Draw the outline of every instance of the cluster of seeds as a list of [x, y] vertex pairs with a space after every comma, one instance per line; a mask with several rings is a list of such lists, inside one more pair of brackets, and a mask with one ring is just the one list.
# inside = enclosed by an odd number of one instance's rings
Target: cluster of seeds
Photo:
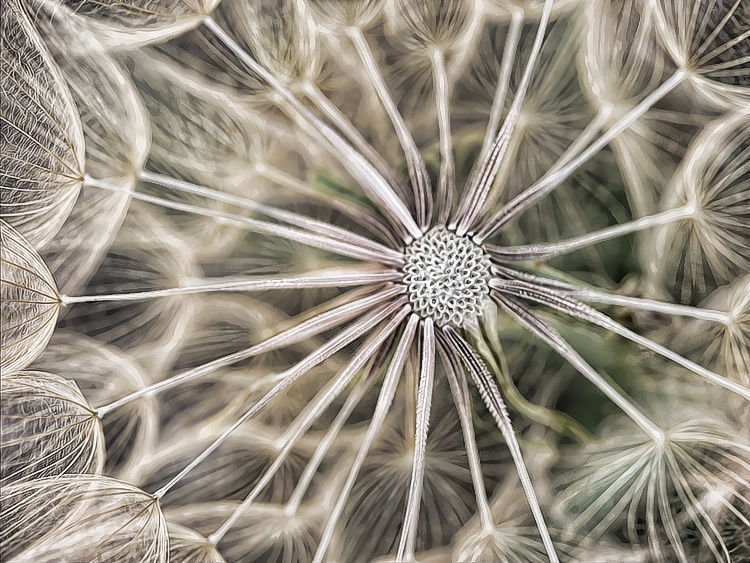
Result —
[[490, 272], [490, 260], [483, 250], [467, 238], [459, 236], [442, 227], [436, 227], [409, 245], [405, 252], [404, 281], [407, 287], [410, 302], [415, 312], [424, 318], [431, 318], [439, 326], [450, 325], [461, 327], [471, 324], [481, 316], [488, 301]]

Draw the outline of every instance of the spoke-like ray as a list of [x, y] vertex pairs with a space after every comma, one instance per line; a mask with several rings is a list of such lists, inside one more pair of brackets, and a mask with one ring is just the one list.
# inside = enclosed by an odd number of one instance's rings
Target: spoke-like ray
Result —
[[561, 294], [588, 302], [615, 305], [678, 316], [683, 316], [728, 325], [732, 323], [732, 318], [730, 314], [722, 311], [659, 301], [646, 298], [625, 296], [596, 289], [589, 287], [581, 286], [555, 279], [542, 277], [526, 272], [518, 271], [498, 265], [493, 265], [492, 272], [499, 277], [524, 281], [531, 283], [538, 287], [548, 288], [557, 291]]
[[301, 118], [315, 129], [317, 133], [329, 142], [338, 154], [340, 163], [360, 184], [370, 198], [391, 221], [395, 228], [406, 230], [407, 237], [419, 238], [422, 232], [403, 202], [386, 181], [366, 159], [355, 150], [336, 132], [312, 113], [282, 84], [266, 69], [261, 65], [246, 51], [220, 26], [210, 17], [206, 17], [203, 21], [205, 27], [209, 30], [252, 71], [269, 84]]
[[477, 162], [477, 174], [471, 173], [471, 182], [463, 195], [456, 214], [457, 224], [457, 234], [462, 235], [466, 234], [477, 218], [483, 207], [491, 186], [508, 148], [516, 125], [520, 116], [521, 110], [536, 64], [542, 45], [553, 4], [553, 0], [545, 0], [533, 45], [519, 85], [512, 103], [505, 120], [496, 137], [491, 149], [483, 160]]
[[434, 82], [440, 141], [440, 148], [441, 162], [438, 183], [435, 200], [437, 223], [444, 226], [447, 222], [452, 205], [452, 199], [455, 188], [455, 167], [453, 157], [453, 146], [450, 116], [450, 101], [449, 82], [442, 51], [435, 49], [432, 53], [431, 60]]
[[482, 527], [486, 531], [494, 530], [494, 522], [490, 506], [488, 501], [477, 443], [473, 425], [471, 400], [465, 374], [460, 367], [458, 360], [451, 350], [450, 345], [445, 343], [439, 337], [438, 344], [438, 350], [459, 416], [477, 504], [479, 517]]
[[403, 276], [397, 270], [383, 270], [377, 271], [355, 268], [338, 267], [291, 275], [257, 276], [233, 276], [214, 281], [210, 278], [192, 281], [190, 285], [164, 289], [138, 292], [94, 295], [72, 296], [60, 295], [61, 302], [65, 305], [79, 303], [141, 301], [174, 296], [226, 291], [237, 292], [250, 292], [283, 289], [295, 289], [328, 288], [359, 286], [398, 281]]
[[[367, 374], [363, 381], [351, 392], [345, 403], [337, 414], [325, 436], [320, 440], [316, 449], [306, 466], [302, 474], [295, 484], [295, 488], [284, 508], [284, 512], [290, 516], [296, 514], [298, 509], [314, 478], [317, 471], [350, 415], [375, 382], [377, 377], [381, 373], [382, 363], [377, 361], [380, 357], [375, 357], [365, 369]], [[383, 356], [384, 351], [388, 350], [387, 344], [381, 348], [379, 356]]]
[[[414, 451], [411, 479], [407, 499], [406, 511], [397, 553], [397, 561], [412, 561], [414, 556], [417, 528], [422, 498], [426, 460], [426, 447], [430, 421], [430, 416], [434, 383], [436, 341], [434, 325], [432, 319], [427, 318], [422, 321], [421, 326], [422, 331], [420, 373], [417, 394]], [[407, 393], [413, 391], [407, 388]]]
[[498, 305], [515, 319], [524, 327], [552, 348], [598, 388], [601, 392], [624, 412], [629, 418], [635, 422], [644, 433], [657, 443], [664, 442], [664, 432], [654, 423], [620, 390], [603, 375], [598, 372], [575, 351], [559, 334], [551, 325], [536, 315], [526, 306], [512, 297], [494, 289], [491, 295]]
[[558, 187], [582, 165], [589, 160], [617, 136], [632, 125], [655, 104], [684, 81], [687, 75], [685, 70], [679, 70], [632, 109], [626, 113], [596, 141], [590, 145], [577, 156], [562, 166], [553, 167], [548, 173], [530, 187], [511, 200], [492, 217], [483, 224], [474, 237], [475, 243], [480, 244], [495, 233], [513, 219], [532, 206], [543, 197]]
[[356, 456], [350, 467], [347, 479], [340, 492], [335, 504], [330, 513], [314, 558], [312, 563], [322, 563], [334, 534], [335, 529], [360, 470], [371, 447], [381, 430], [396, 392], [396, 389], [415, 335], [419, 319], [418, 315], [411, 315], [400, 338], [387, 372], [371, 419]]
[[302, 86], [304, 93], [320, 112], [343, 133], [346, 138], [361, 154], [365, 156], [381, 175], [403, 199], [406, 195], [404, 188], [398, 181], [391, 167], [385, 160], [364, 137], [360, 131], [355, 127], [349, 119], [318, 87], [313, 81], [307, 81]]
[[506, 407], [492, 374], [470, 346], [452, 327], [448, 326], [443, 330], [451, 347], [462, 360], [479, 390], [481, 396], [503, 436], [509, 449], [538, 531], [540, 535], [551, 563], [559, 563], [559, 558], [551, 538], [527, 468]]
[[576, 300], [562, 295], [558, 292], [537, 286], [531, 283], [519, 281], [492, 280], [491, 285], [498, 291], [518, 297], [535, 301], [572, 316], [604, 328], [664, 357], [710, 382], [738, 395], [750, 402], [750, 389], [740, 384], [718, 374], [680, 355], [668, 348], [626, 328], [603, 313]]
[[396, 321], [400, 322], [408, 313], [408, 305], [405, 305], [405, 299], [399, 299], [382, 307], [372, 314], [367, 316], [339, 333], [330, 340], [296, 364], [278, 375], [279, 383], [270, 390], [247, 410], [233, 425], [228, 428], [197, 457], [153, 495], [160, 499], [203, 461], [240, 427], [258, 412], [264, 408], [279, 394], [297, 381], [310, 370], [341, 350], [358, 338], [376, 329], [378, 325], [401, 308], [394, 318], [389, 321], [387, 327]]
[[403, 262], [401, 253], [368, 238], [356, 234], [328, 222], [321, 221], [298, 213], [265, 205], [244, 197], [226, 193], [167, 176], [146, 171], [142, 171], [138, 177], [143, 181], [152, 183], [183, 192], [198, 195], [212, 200], [226, 202], [248, 210], [252, 210], [285, 223], [303, 228], [318, 235], [328, 237], [381, 254], [383, 260], [392, 259], [392, 265], [399, 265]]
[[493, 142], [498, 130], [509, 87], [511, 73], [516, 55], [521, 32], [525, 18], [524, 9], [514, 8], [511, 15], [511, 19], [503, 50], [503, 56], [499, 73], [488, 123], [479, 160], [484, 161], [492, 148]]
[[404, 152], [416, 205], [417, 221], [420, 227], [426, 227], [431, 208], [431, 189], [430, 182], [425, 165], [414, 140], [395, 103], [381, 74], [369, 45], [361, 30], [357, 27], [349, 27], [347, 33], [355, 48], [373, 87], [391, 122]]
[[259, 355], [304, 341], [332, 328], [339, 327], [353, 319], [358, 318], [377, 305], [388, 302], [402, 293], [403, 289], [396, 286], [342, 304], [299, 323], [251, 347], [216, 359], [133, 392], [97, 409], [97, 413], [100, 417], [130, 402], [146, 395], [155, 394], [175, 387], [201, 377], [224, 367]]
[[393, 247], [400, 247], [402, 243], [393, 232], [392, 228], [368, 209], [346, 199], [317, 189], [306, 182], [286, 172], [265, 164], [255, 165], [255, 170], [258, 175], [277, 184], [282, 187], [319, 201], [352, 219], [375, 234], [379, 235]]
[[685, 206], [609, 227], [590, 233], [573, 238], [556, 242], [527, 244], [521, 246], [507, 247], [487, 244], [483, 247], [496, 259], [503, 262], [518, 262], [541, 261], [565, 254], [622, 236], [671, 223], [689, 218], [694, 214], [694, 206]]
[[[295, 445], [338, 396], [349, 386], [360, 371], [377, 352], [384, 343], [403, 321], [405, 314], [394, 317], [390, 322], [374, 332], [333, 380], [327, 384], [305, 408], [280, 440], [283, 444], [274, 461], [250, 492], [225, 522], [207, 539], [215, 546], [233, 526], [271, 480]], [[362, 395], [358, 389], [365, 387], [367, 383], [359, 382], [352, 395]], [[371, 373], [367, 370], [363, 378], [367, 380], [371, 379]], [[347, 402], [343, 408], [350, 411], [354, 407]]]
[[[217, 218], [237, 225], [253, 232], [284, 238], [303, 244], [360, 260], [373, 261], [381, 261], [385, 256], [362, 247], [325, 236], [295, 228], [273, 223], [266, 222], [236, 214], [214, 209], [192, 205], [128, 190], [87, 176], [84, 182], [84, 187], [93, 187], [113, 192], [123, 193], [134, 199], [163, 207], [196, 215]], [[386, 261], [392, 260], [388, 257]]]

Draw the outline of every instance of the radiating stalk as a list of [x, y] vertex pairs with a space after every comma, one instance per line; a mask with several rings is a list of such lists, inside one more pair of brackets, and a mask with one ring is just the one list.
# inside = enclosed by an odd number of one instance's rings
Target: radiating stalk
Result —
[[740, 396], [750, 402], [750, 389], [691, 361], [668, 348], [628, 329], [615, 321], [603, 313], [554, 290], [536, 286], [527, 282], [504, 282], [500, 280], [494, 280], [490, 283], [498, 291], [512, 294], [525, 299], [530, 299], [556, 309], [562, 312], [604, 328], [662, 356], [698, 375], [710, 382]]
[[94, 187], [113, 192], [124, 194], [134, 199], [167, 208], [195, 215], [218, 218], [253, 232], [283, 238], [303, 244], [360, 260], [371, 261], [378, 261], [380, 255], [364, 248], [325, 236], [282, 225], [262, 221], [231, 213], [174, 201], [168, 199], [132, 191], [86, 176], [84, 183], [84, 187]]
[[480, 244], [493, 235], [510, 221], [532, 206], [543, 197], [555, 189], [574, 173], [578, 168], [590, 159], [622, 132], [631, 126], [656, 103], [683, 82], [688, 74], [683, 70], [678, 70], [675, 74], [657, 88], [635, 107], [622, 116], [608, 131], [577, 156], [566, 164], [558, 168], [554, 168], [534, 184], [514, 198], [509, 202], [484, 224], [474, 237], [475, 243]]
[[665, 438], [663, 430], [654, 423], [635, 405], [628, 399], [624, 393], [583, 359], [559, 334], [555, 329], [515, 299], [494, 289], [491, 294], [492, 298], [521, 325], [548, 345], [590, 381], [608, 398], [636, 423], [643, 432], [656, 443], [663, 443]]
[[687, 219], [694, 215], [694, 206], [684, 206], [599, 230], [566, 240], [547, 243], [537, 243], [512, 247], [504, 247], [488, 244], [483, 247], [496, 259], [505, 262], [541, 261], [572, 252], [586, 247], [640, 231], [670, 224], [677, 221]]
[[347, 143], [338, 133], [322, 121], [309, 110], [280, 82], [266, 69], [261, 65], [220, 26], [210, 16], [206, 16], [203, 21], [204, 25], [245, 65], [269, 84], [294, 111], [316, 130], [321, 137], [331, 145], [337, 154], [340, 163], [360, 184], [371, 199], [399, 230], [403, 228], [410, 237], [417, 238], [421, 237], [421, 231], [406, 207], [398, 196], [370, 163]]
[[[154, 494], [155, 498], [161, 498], [187, 475], [192, 471], [214, 451], [233, 433], [253, 416], [268, 405], [279, 394], [297, 381], [311, 369], [338, 352], [364, 334], [373, 330], [390, 315], [400, 308], [404, 308], [406, 298], [401, 298], [381, 308], [342, 331], [292, 367], [279, 374], [281, 381], [269, 391], [246, 411], [233, 425], [228, 428], [194, 460]], [[403, 311], [398, 316], [406, 315]]]
[[288, 173], [263, 163], [254, 165], [254, 170], [258, 175], [283, 187], [321, 202], [330, 207], [339, 211], [343, 214], [369, 230], [374, 234], [378, 234], [394, 248], [400, 247], [404, 242], [396, 238], [391, 227], [383, 222], [366, 208], [336, 195], [327, 193], [314, 187], [308, 183]]
[[722, 311], [663, 302], [644, 298], [619, 295], [590, 289], [583, 288], [570, 291], [569, 295], [588, 302], [613, 305], [677, 316], [682, 316], [722, 324], [726, 326], [731, 324], [732, 318], [730, 314]]
[[327, 222], [322, 221], [294, 212], [269, 206], [247, 198], [219, 191], [167, 176], [143, 170], [139, 175], [140, 180], [184, 192], [208, 198], [212, 200], [221, 201], [268, 216], [288, 224], [303, 228], [316, 234], [328, 237], [356, 246], [360, 246], [371, 251], [375, 254], [381, 254], [384, 260], [390, 260], [392, 265], [400, 265], [404, 262], [401, 253], [372, 240]]
[[440, 141], [440, 149], [441, 161], [438, 184], [435, 201], [437, 224], [443, 225], [447, 223], [452, 204], [452, 197], [455, 190], [455, 169], [453, 157], [453, 146], [450, 117], [450, 96], [449, 87], [443, 52], [439, 48], [434, 48], [431, 53], [432, 72], [434, 84]]
[[504, 46], [502, 59], [491, 110], [480, 156], [478, 161], [484, 161], [488, 155], [498, 130], [507, 95], [513, 63], [516, 57], [519, 40], [525, 17], [523, 8], [512, 8], [511, 18]]
[[370, 366], [365, 368], [367, 375], [364, 379], [349, 395], [345, 403], [337, 414], [328, 431], [319, 442], [313, 455], [307, 463], [301, 476], [297, 481], [293, 492], [283, 509], [283, 513], [289, 518], [295, 515], [320, 466], [331, 447], [341, 431], [348, 418], [364, 396], [371, 388], [381, 370], [372, 367], [373, 361]]
[[388, 337], [396, 330], [408, 313], [406, 308], [378, 330], [372, 333], [368, 339], [357, 351], [341, 372], [323, 389], [316, 396], [305, 408], [282, 438], [284, 444], [273, 462], [250, 492], [224, 523], [212, 534], [208, 538], [209, 543], [215, 546], [234, 525], [241, 516], [269, 483], [295, 445], [338, 396], [342, 393], [368, 361], [379, 349]]
[[252, 276], [233, 276], [215, 281], [211, 278], [192, 281], [194, 285], [163, 289], [135, 292], [110, 294], [74, 296], [60, 295], [61, 302], [65, 305], [80, 303], [145, 301], [159, 298], [227, 291], [234, 292], [252, 292], [283, 289], [309, 289], [360, 286], [397, 281], [401, 279], [402, 274], [395, 270], [383, 270], [377, 271], [362, 269], [340, 267], [342, 268], [330, 268], [294, 275]]
[[477, 505], [480, 522], [484, 531], [493, 531], [495, 526], [484, 483], [484, 478], [472, 418], [472, 408], [470, 396], [464, 372], [460, 367], [458, 360], [452, 350], [438, 340], [438, 349], [461, 424], [464, 442], [470, 469]]
[[492, 375], [479, 357], [470, 346], [452, 327], [448, 326], [443, 330], [456, 354], [461, 358], [480, 392], [481, 396], [502, 434], [508, 446], [523, 489], [537, 528], [551, 563], [560, 563], [550, 535], [517, 439], [506, 406]]
[[486, 158], [477, 163], [478, 174], [471, 174], [472, 181], [462, 197], [456, 216], [457, 220], [457, 234], [464, 235], [474, 223], [483, 207], [495, 176], [506, 152], [520, 115], [521, 110], [536, 64], [542, 45], [553, 4], [553, 0], [545, 0], [536, 35], [526, 66], [514, 98], [505, 120], [495, 139], [494, 143]]
[[402, 372], [413, 341], [419, 319], [418, 315], [411, 315], [397, 346], [387, 372], [371, 419], [356, 456], [350, 467], [347, 479], [341, 490], [334, 506], [330, 513], [316, 552], [313, 563], [323, 563], [335, 530], [347, 500], [367, 455], [372, 445], [379, 434], [384, 423], [397, 389], [400, 376]]
[[403, 527], [397, 553], [397, 560], [402, 561], [413, 561], [414, 555], [416, 538], [424, 481], [427, 442], [434, 383], [436, 342], [433, 321], [428, 317], [422, 321], [422, 350], [420, 366], [420, 373], [417, 402], [414, 455], [412, 466], [412, 472]]
[[375, 91], [391, 122], [404, 152], [416, 205], [417, 217], [417, 222], [422, 229], [426, 227], [431, 205], [431, 189], [426, 167], [412, 136], [402, 117], [392, 96], [381, 74], [369, 45], [360, 28], [356, 27], [349, 27], [346, 31], [355, 48]]
[[122, 406], [141, 397], [158, 393], [204, 376], [226, 366], [275, 350], [307, 340], [327, 330], [341, 326], [345, 323], [362, 315], [374, 307], [390, 300], [404, 292], [401, 287], [391, 287], [373, 294], [336, 307], [297, 324], [257, 344], [245, 349], [216, 359], [133, 392], [97, 409], [97, 416], [101, 417]]
[[403, 189], [390, 166], [365, 138], [362, 134], [330, 99], [322, 93], [315, 83], [307, 80], [303, 85], [303, 90], [305, 94], [320, 112], [336, 126], [344, 135], [349, 142], [363, 155], [367, 158], [394, 190], [404, 196]]
[[492, 265], [492, 273], [500, 277], [496, 280], [489, 281], [491, 286], [502, 290], [502, 286], [509, 280], [517, 280], [533, 284], [531, 287], [550, 289], [557, 291], [559, 296], [576, 298], [586, 302], [608, 304], [661, 313], [670, 315], [683, 316], [728, 325], [732, 323], [731, 314], [721, 311], [665, 302], [645, 298], [625, 296], [585, 286], [539, 276], [531, 273], [514, 270], [502, 266]]

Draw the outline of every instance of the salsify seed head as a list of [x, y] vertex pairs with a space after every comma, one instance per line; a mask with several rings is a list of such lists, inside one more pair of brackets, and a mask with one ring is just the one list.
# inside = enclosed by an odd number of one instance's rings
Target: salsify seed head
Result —
[[410, 302], [415, 312], [424, 318], [431, 318], [439, 326], [450, 324], [460, 328], [474, 323], [483, 313], [488, 301], [490, 272], [490, 259], [483, 250], [468, 238], [459, 236], [443, 227], [436, 227], [408, 246], [405, 253], [404, 280]]
[[748, 0], [10, 0], [0, 26], [3, 45], [0, 115], [0, 388], [0, 561], [99, 560], [148, 563], [508, 562], [729, 563], [745, 559], [750, 518], [750, 112]]

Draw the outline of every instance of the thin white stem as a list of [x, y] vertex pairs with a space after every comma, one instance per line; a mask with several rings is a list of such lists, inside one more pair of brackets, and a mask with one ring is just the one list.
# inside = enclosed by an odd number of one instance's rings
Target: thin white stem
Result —
[[732, 324], [732, 316], [728, 313], [721, 311], [658, 301], [644, 298], [626, 296], [588, 289], [577, 289], [568, 293], [573, 297], [589, 302], [614, 305], [672, 315], [681, 316], [728, 325]]
[[497, 265], [493, 265], [491, 269], [494, 275], [499, 276], [499, 280], [490, 280], [490, 286], [502, 290], [507, 279], [524, 281], [533, 284], [539, 288], [548, 288], [560, 291], [563, 296], [576, 298], [588, 302], [617, 305], [638, 309], [692, 318], [729, 325], [733, 322], [732, 316], [726, 312], [658, 301], [644, 298], [625, 296], [600, 290], [583, 285], [579, 285], [512, 269]]
[[364, 334], [373, 330], [383, 321], [401, 307], [402, 309], [398, 316], [403, 318], [408, 308], [405, 304], [405, 298], [401, 298], [364, 317], [346, 329], [337, 334], [330, 340], [296, 364], [279, 375], [280, 382], [255, 403], [232, 425], [228, 428], [198, 456], [153, 495], [157, 498], [161, 498], [201, 463], [240, 427], [258, 412], [264, 408], [279, 394], [297, 381], [311, 369], [323, 362]]
[[293, 492], [284, 508], [283, 512], [288, 518], [295, 515], [308, 489], [311, 484], [320, 465], [349, 417], [364, 396], [371, 388], [379, 371], [368, 367], [366, 369], [367, 375], [361, 383], [357, 385], [348, 397], [345, 403], [337, 414], [328, 431], [318, 445], [313, 455], [307, 464], [301, 476], [297, 481]]
[[624, 115], [604, 134], [576, 157], [561, 167], [555, 167], [533, 185], [517, 196], [508, 203], [483, 225], [474, 238], [476, 243], [480, 244], [493, 235], [508, 222], [533, 205], [540, 199], [555, 189], [574, 173], [579, 167], [589, 160], [616, 137], [631, 126], [656, 103], [683, 82], [687, 74], [684, 70], [680, 70], [657, 88], [635, 107]]
[[308, 81], [303, 84], [303, 91], [318, 110], [336, 126], [360, 153], [367, 157], [383, 178], [387, 180], [394, 190], [402, 192], [403, 188], [398, 181], [391, 167], [363, 136], [360, 132], [332, 101], [323, 94], [314, 82]]
[[459, 417], [461, 423], [465, 446], [475, 493], [479, 517], [483, 530], [490, 531], [495, 527], [491, 509], [488, 501], [477, 443], [473, 425], [470, 395], [465, 376], [454, 353], [440, 341], [438, 341], [438, 349]]
[[261, 492], [271, 481], [295, 445], [338, 396], [342, 393], [368, 361], [379, 349], [385, 341], [399, 326], [407, 314], [407, 310], [403, 309], [401, 314], [397, 315], [371, 336], [357, 351], [341, 372], [325, 387], [320, 391], [312, 402], [308, 403], [289, 429], [281, 439], [283, 444], [274, 461], [243, 501], [215, 532], [208, 537], [209, 544], [216, 545], [233, 526]]
[[503, 247], [492, 245], [485, 245], [485, 249], [495, 258], [504, 262], [518, 262], [547, 260], [570, 252], [632, 233], [668, 224], [691, 217], [694, 212], [693, 206], [685, 206], [606, 228], [574, 238], [552, 243], [541, 243], [511, 247]]
[[251, 347], [216, 359], [133, 392], [97, 409], [97, 416], [101, 417], [122, 406], [141, 397], [158, 393], [204, 376], [217, 370], [240, 361], [307, 340], [327, 330], [338, 327], [351, 320], [358, 317], [375, 306], [388, 301], [403, 293], [403, 289], [396, 286], [336, 307], [330, 310], [315, 316], [285, 330]]
[[497, 133], [508, 90], [512, 67], [516, 54], [521, 32], [525, 18], [523, 8], [513, 8], [511, 18], [505, 42], [499, 75], [494, 95], [493, 102], [480, 156], [480, 161], [484, 161], [487, 157]]
[[329, 515], [314, 558], [312, 563], [322, 563], [325, 557], [347, 500], [367, 455], [372, 445], [379, 434], [384, 423], [397, 389], [400, 377], [413, 341], [419, 319], [418, 315], [411, 315], [401, 337], [388, 369], [371, 419], [356, 456], [351, 464], [347, 478]]
[[227, 212], [174, 201], [146, 194], [135, 192], [86, 176], [84, 186], [97, 188], [125, 194], [132, 198], [166, 208], [200, 216], [212, 217], [237, 225], [250, 231], [283, 238], [360, 260], [377, 261], [380, 255], [359, 246], [316, 234], [278, 224], [270, 223]]
[[434, 48], [431, 53], [432, 73], [433, 74], [440, 142], [441, 163], [438, 184], [435, 201], [437, 221], [438, 225], [446, 225], [452, 206], [452, 196], [455, 190], [455, 170], [453, 156], [453, 147], [450, 117], [450, 96], [448, 80], [443, 52], [438, 48]]
[[436, 343], [433, 319], [427, 318], [421, 322], [422, 332], [422, 348], [419, 384], [417, 400], [414, 457], [412, 465], [412, 472], [403, 526], [396, 558], [400, 561], [412, 561], [414, 557], [416, 537], [423, 490], [426, 461], [426, 454], [434, 380]]
[[508, 446], [523, 489], [537, 528], [551, 563], [560, 563], [547, 526], [517, 439], [505, 403], [492, 375], [484, 363], [469, 345], [452, 327], [448, 326], [444, 331], [455, 352], [463, 361], [479, 390], [482, 398], [501, 432]]
[[554, 0], [545, 0], [533, 45], [520, 82], [513, 101], [503, 124], [495, 139], [494, 144], [484, 160], [478, 162], [478, 174], [472, 174], [472, 181], [462, 198], [457, 215], [457, 233], [462, 236], [467, 232], [477, 218], [484, 205], [494, 179], [505, 155], [515, 128], [520, 116], [521, 110], [541, 49]]
[[501, 64], [495, 91], [493, 98], [493, 102], [480, 156], [480, 160], [484, 161], [487, 157], [499, 128], [501, 117], [507, 96], [511, 73], [516, 56], [520, 35], [525, 19], [524, 9], [513, 7], [511, 14], [511, 18], [506, 37]]
[[340, 164], [358, 181], [371, 199], [392, 222], [395, 226], [404, 228], [410, 237], [417, 238], [421, 237], [421, 230], [415, 222], [408, 209], [386, 181], [369, 162], [348, 144], [337, 132], [322, 121], [307, 108], [280, 82], [266, 69], [261, 65], [220, 26], [210, 16], [206, 16], [203, 21], [204, 25], [245, 65], [270, 85], [292, 109], [308, 123], [328, 142], [338, 155]]
[[638, 425], [640, 429], [656, 443], [662, 443], [664, 439], [664, 432], [654, 423], [633, 403], [629, 400], [623, 391], [619, 389], [603, 375], [599, 373], [587, 362], [546, 322], [530, 311], [526, 306], [505, 294], [495, 290], [490, 294], [498, 304], [524, 327], [541, 340], [546, 343], [600, 390], [610, 400]]
[[334, 209], [338, 210], [375, 234], [380, 235], [382, 239], [388, 242], [394, 247], [401, 246], [402, 242], [394, 237], [393, 230], [367, 209], [356, 203], [335, 195], [329, 194], [317, 189], [306, 182], [288, 173], [266, 164], [255, 164], [255, 171], [261, 176], [283, 187], [322, 202]]
[[299, 289], [328, 288], [360, 286], [397, 281], [403, 276], [397, 270], [372, 271], [372, 270], [340, 267], [324, 269], [297, 275], [284, 275], [249, 277], [232, 277], [215, 282], [210, 278], [194, 281], [194, 285], [148, 291], [112, 294], [73, 296], [61, 295], [60, 300], [66, 305], [78, 303], [142, 301], [175, 296], [227, 291], [234, 292], [252, 292], [283, 289]]
[[245, 209], [252, 210], [294, 226], [301, 227], [319, 235], [328, 237], [369, 250], [375, 255], [379, 254], [392, 265], [400, 265], [404, 262], [401, 253], [372, 240], [326, 222], [321, 221], [290, 211], [276, 208], [256, 202], [247, 198], [219, 191], [167, 176], [143, 170], [139, 173], [140, 180], [184, 192], [197, 195], [218, 201], [229, 203]]
[[702, 377], [708, 381], [750, 401], [750, 389], [691, 361], [668, 348], [628, 329], [601, 312], [556, 291], [540, 287], [536, 287], [529, 282], [493, 280], [492, 286], [498, 291], [512, 294], [525, 299], [530, 299], [548, 306], [606, 329], [648, 349]]
[[428, 174], [423, 160], [411, 134], [403, 119], [379, 69], [369, 45], [360, 28], [356, 27], [348, 27], [345, 32], [354, 45], [359, 57], [380, 101], [384, 108], [394, 128], [404, 153], [414, 195], [417, 214], [417, 221], [420, 227], [424, 228], [427, 224], [427, 220], [430, 213], [431, 188]]

